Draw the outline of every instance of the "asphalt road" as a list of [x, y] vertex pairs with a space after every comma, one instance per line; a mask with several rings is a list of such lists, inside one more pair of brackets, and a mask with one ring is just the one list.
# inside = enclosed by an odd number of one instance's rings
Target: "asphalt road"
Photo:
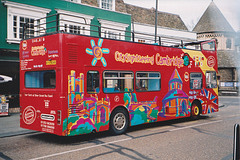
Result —
[[86, 160], [99, 159], [145, 159], [149, 160], [156, 159], [171, 159], [182, 160], [191, 159], [204, 160], [208, 159], [213, 160], [228, 160], [232, 159], [233, 147], [234, 124], [239, 123], [240, 125], [240, 97], [220, 97], [220, 103], [225, 107], [221, 107], [219, 112], [203, 116], [199, 120], [193, 121], [186, 119], [176, 120], [151, 124], [131, 127], [126, 134], [118, 136], [111, 136], [108, 132], [72, 137], [61, 137], [44, 133], [37, 133], [25, 135], [2, 138], [0, 138], [0, 159], [55, 159], [59, 160], [62, 159], [82, 159]]

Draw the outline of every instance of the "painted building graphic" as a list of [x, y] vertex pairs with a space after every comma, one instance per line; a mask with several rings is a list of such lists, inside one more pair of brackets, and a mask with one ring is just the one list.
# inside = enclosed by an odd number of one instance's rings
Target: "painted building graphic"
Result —
[[174, 117], [185, 116], [190, 113], [190, 103], [188, 95], [182, 90], [183, 86], [183, 82], [177, 70], [178, 69], [175, 69], [171, 76], [170, 80], [168, 84], [169, 91], [165, 96], [162, 101], [163, 108], [162, 109], [159, 115], [163, 117], [169, 116]]
[[109, 112], [110, 103], [109, 98], [106, 94], [106, 98], [98, 99], [98, 96], [96, 95], [89, 97], [85, 97], [84, 94], [84, 74], [80, 73], [79, 77], [76, 78], [75, 72], [73, 69], [68, 77], [68, 118], [65, 119], [63, 123], [63, 135], [69, 135], [69, 136], [82, 134], [86, 133], [90, 133], [94, 130], [99, 131], [107, 129], [105, 128], [109, 122], [110, 110]]
[[125, 103], [125, 106], [128, 108], [130, 117], [131, 125], [132, 126], [150, 122], [156, 122], [158, 114], [159, 106], [157, 106], [157, 96], [155, 97], [153, 101], [142, 101], [138, 102], [137, 99], [136, 94], [134, 93], [125, 93], [123, 99]]

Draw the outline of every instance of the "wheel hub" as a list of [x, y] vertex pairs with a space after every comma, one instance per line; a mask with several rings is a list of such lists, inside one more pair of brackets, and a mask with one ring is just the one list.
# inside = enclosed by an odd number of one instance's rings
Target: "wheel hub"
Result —
[[120, 130], [124, 128], [126, 123], [126, 119], [124, 114], [123, 113], [119, 113], [115, 115], [114, 119], [113, 123], [114, 121], [114, 127], [118, 130]]
[[194, 108], [194, 114], [197, 115], [199, 114], [199, 109], [196, 105]]

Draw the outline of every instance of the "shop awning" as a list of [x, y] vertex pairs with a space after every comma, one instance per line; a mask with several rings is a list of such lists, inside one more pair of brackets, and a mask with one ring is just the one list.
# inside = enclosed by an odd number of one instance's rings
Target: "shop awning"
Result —
[[2, 75], [0, 75], [0, 83], [4, 83], [7, 82], [12, 81], [12, 78], [8, 76]]

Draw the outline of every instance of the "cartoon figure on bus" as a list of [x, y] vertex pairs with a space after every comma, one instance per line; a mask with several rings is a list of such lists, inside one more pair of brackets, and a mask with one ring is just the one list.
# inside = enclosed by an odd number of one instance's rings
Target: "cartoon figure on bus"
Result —
[[162, 101], [163, 108], [160, 114], [160, 116], [164, 117], [169, 116], [173, 116], [177, 117], [181, 116], [185, 116], [190, 113], [190, 103], [188, 95], [182, 90], [183, 86], [183, 82], [177, 70], [178, 69], [175, 69], [171, 76], [169, 83], [169, 91], [165, 96]]

